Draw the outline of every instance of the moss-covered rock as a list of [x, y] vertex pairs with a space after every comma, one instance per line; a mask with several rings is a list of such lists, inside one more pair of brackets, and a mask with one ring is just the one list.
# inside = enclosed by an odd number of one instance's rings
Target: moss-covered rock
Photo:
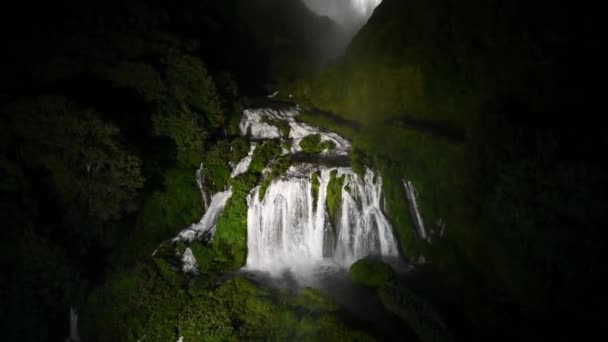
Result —
[[332, 141], [321, 141], [321, 136], [318, 134], [313, 134], [305, 137], [300, 141], [299, 145], [303, 152], [307, 153], [316, 154], [320, 153], [324, 151], [332, 151], [335, 147], [335, 143]]
[[259, 196], [260, 202], [264, 197], [267, 189], [274, 179], [278, 177], [284, 173], [290, 167], [292, 162], [291, 158], [287, 155], [279, 155], [274, 158], [272, 162], [267, 166], [271, 171], [263, 175], [263, 180], [260, 185]]
[[216, 230], [213, 241], [213, 248], [216, 252], [214, 261], [222, 265], [225, 271], [232, 270], [242, 267], [245, 263], [247, 252], [247, 213], [248, 209], [246, 199], [249, 192], [255, 185], [257, 181], [257, 176], [250, 171], [231, 180], [230, 183], [232, 187], [233, 194], [226, 204], [216, 223]]
[[250, 165], [249, 170], [253, 172], [260, 173], [265, 169], [269, 162], [276, 158], [280, 156], [282, 152], [281, 148], [278, 142], [274, 141], [266, 141], [257, 147], [253, 155], [252, 161]]
[[318, 134], [312, 134], [314, 135], [309, 135], [305, 137], [300, 141], [299, 145], [302, 150], [303, 151], [307, 153], [319, 153], [322, 151], [320, 147], [321, 141], [321, 136]]
[[370, 258], [364, 258], [354, 263], [350, 268], [349, 275], [352, 280], [360, 284], [370, 287], [379, 287], [391, 280], [394, 276], [394, 272], [389, 265], [379, 260]]
[[337, 177], [337, 170], [333, 170], [330, 174], [330, 179], [327, 186], [326, 197], [326, 205], [329, 216], [332, 223], [337, 222], [338, 215], [342, 200], [342, 188], [344, 184], [345, 179], [345, 175], [340, 176], [342, 177]]
[[311, 176], [312, 193], [313, 197], [313, 205], [316, 204], [318, 198], [319, 192], [320, 181], [319, 180], [319, 176], [318, 172], [314, 172]]
[[230, 145], [230, 161], [234, 164], [236, 164], [242, 160], [249, 152], [250, 148], [250, 144], [245, 138], [239, 137], [233, 140]]

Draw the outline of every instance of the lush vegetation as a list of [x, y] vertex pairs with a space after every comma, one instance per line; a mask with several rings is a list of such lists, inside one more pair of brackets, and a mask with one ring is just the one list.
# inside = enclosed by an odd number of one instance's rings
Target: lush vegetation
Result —
[[[404, 281], [384, 265], [367, 259], [353, 265], [351, 279], [374, 288], [382, 305], [413, 329], [418, 338], [425, 341], [456, 339], [549, 339], [556, 328], [576, 327], [576, 319], [585, 320], [586, 327], [602, 327], [596, 312], [604, 306], [596, 277], [603, 273], [604, 232], [600, 230], [606, 219], [606, 169], [600, 155], [607, 143], [603, 125], [596, 124], [598, 96], [592, 78], [600, 74], [595, 64], [596, 11], [588, 7], [582, 16], [575, 9], [526, 1], [501, 2], [416, 0], [384, 0], [362, 31], [356, 36], [343, 59], [321, 69], [318, 56], [328, 57], [341, 32], [331, 21], [312, 14], [299, 0], [189, 0], [174, 4], [111, 0], [93, 2], [53, 1], [32, 9], [27, 3], [2, 21], [7, 25], [0, 92], [0, 238], [0, 326], [5, 340], [36, 341], [65, 339], [70, 306], [80, 309], [82, 334], [87, 340], [115, 341], [198, 339], [233, 340], [369, 340], [333, 302], [310, 288], [295, 294], [271, 291], [242, 278], [227, 279], [219, 276], [242, 266], [246, 259], [246, 195], [258, 184], [262, 199], [271, 181], [285, 172], [292, 160], [280, 154], [291, 142], [270, 141], [258, 144], [249, 172], [230, 180], [230, 167], [249, 153], [249, 141], [236, 138], [244, 94], [261, 95], [279, 89], [307, 109], [298, 119], [339, 133], [352, 141], [351, 165], [358, 174], [372, 167], [382, 175], [386, 210], [406, 261], [429, 261]], [[166, 240], [201, 217], [203, 209], [194, 173], [202, 164], [206, 191], [215, 192], [231, 187], [233, 194], [218, 220], [213, 242], [172, 243]], [[432, 244], [417, 238], [403, 190], [403, 180], [411, 181], [417, 189], [419, 204]], [[333, 223], [338, 215], [343, 179], [331, 172], [326, 205]], [[335, 147], [313, 134], [299, 143], [304, 153], [317, 154]], [[198, 276], [181, 273], [178, 255], [191, 248], [199, 265]], [[285, 122], [269, 120], [286, 138], [290, 132]], [[313, 194], [318, 200], [319, 174], [312, 174]]]
[[156, 341], [177, 340], [180, 336], [192, 340], [241, 340], [245, 339], [288, 340], [372, 340], [372, 338], [346, 325], [336, 313], [337, 305], [311, 288], [306, 288], [297, 293], [268, 291], [244, 278], [231, 279], [218, 286], [206, 281], [206, 277], [187, 275], [174, 268], [168, 259], [157, 257], [145, 263], [141, 263], [128, 272], [113, 275], [108, 283], [98, 289], [89, 297], [83, 317], [83, 337], [91, 341], [105, 341], [117, 339], [125, 341], [136, 341], [144, 338]]
[[[297, 1], [186, 1], [177, 5], [114, 0], [86, 4], [64, 1], [38, 5], [35, 11], [20, 5], [14, 11], [29, 19], [17, 20], [18, 14], [2, 20], [11, 36], [1, 65], [3, 77], [0, 89], [0, 157], [1, 219], [6, 226], [0, 234], [2, 274], [0, 320], [5, 339], [31, 341], [65, 339], [69, 306], [82, 307], [101, 291], [109, 291], [118, 302], [109, 302], [98, 315], [88, 313], [86, 324], [100, 340], [127, 340], [137, 336], [149, 318], [156, 326], [147, 338], [164, 340], [169, 329], [163, 322], [177, 317], [173, 310], [152, 315], [149, 307], [166, 305], [148, 292], [160, 291], [163, 277], [152, 276], [150, 254], [178, 231], [201, 218], [202, 205], [194, 174], [202, 162], [206, 189], [212, 193], [232, 185], [234, 194], [218, 224], [216, 243], [211, 247], [195, 243], [191, 245], [204, 272], [233, 269], [243, 264], [245, 255], [245, 193], [262, 179], [261, 172], [273, 158], [273, 175], [283, 172], [290, 162], [285, 158], [274, 158], [281, 150], [273, 144], [263, 148], [253, 164], [254, 172], [229, 181], [229, 162], [236, 163], [249, 152], [249, 143], [242, 139], [231, 139], [240, 118], [240, 90], [256, 95], [292, 81], [317, 67], [318, 38], [339, 35], [339, 30], [328, 20], [314, 15]], [[258, 21], [257, 16], [279, 10], [278, 21]], [[111, 303], [123, 302], [114, 319], [110, 320]], [[142, 315], [128, 316], [129, 305]], [[179, 295], [169, 299], [181, 304], [185, 299]], [[132, 298], [141, 286], [144, 296]], [[301, 22], [316, 22], [306, 29]]]

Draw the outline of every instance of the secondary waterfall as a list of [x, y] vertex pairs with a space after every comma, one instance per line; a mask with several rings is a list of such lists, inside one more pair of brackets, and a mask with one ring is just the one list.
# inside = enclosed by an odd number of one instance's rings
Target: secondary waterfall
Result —
[[[272, 273], [279, 273], [287, 269], [313, 268], [317, 266], [326, 265], [348, 267], [358, 259], [371, 255], [389, 257], [398, 257], [398, 250], [391, 226], [382, 211], [382, 179], [367, 168], [363, 179], [349, 168], [329, 168], [321, 166], [297, 165], [290, 168], [285, 175], [273, 181], [268, 188], [262, 200], [259, 195], [260, 187], [255, 188], [248, 197], [248, 254], [246, 266], [248, 269], [268, 271]], [[339, 207], [331, 218], [326, 203], [331, 171], [337, 179], [344, 177], [339, 196]], [[318, 175], [318, 193], [316, 197], [313, 190], [313, 173]]]

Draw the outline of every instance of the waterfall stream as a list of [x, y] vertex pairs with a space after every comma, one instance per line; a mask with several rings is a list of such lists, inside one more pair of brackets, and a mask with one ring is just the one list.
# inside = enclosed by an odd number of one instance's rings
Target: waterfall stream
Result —
[[[329, 265], [347, 268], [358, 259], [371, 255], [389, 257], [398, 257], [397, 244], [392, 232], [392, 227], [381, 210], [382, 194], [382, 179], [367, 168], [363, 179], [349, 168], [330, 168], [321, 166], [297, 165], [291, 167], [285, 175], [273, 181], [261, 201], [259, 195], [260, 187], [255, 188], [248, 197], [248, 254], [246, 268], [278, 273], [288, 269], [314, 268], [315, 265]], [[330, 217], [326, 203], [331, 171], [339, 178], [344, 177], [339, 196], [339, 205], [335, 217]], [[315, 199], [312, 177], [314, 173], [318, 173], [318, 195]]]

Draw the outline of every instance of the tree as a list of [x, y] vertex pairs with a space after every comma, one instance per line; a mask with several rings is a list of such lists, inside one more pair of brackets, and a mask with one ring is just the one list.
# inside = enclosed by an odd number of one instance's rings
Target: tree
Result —
[[37, 100], [15, 104], [4, 109], [10, 117], [12, 126], [19, 143], [19, 154], [29, 167], [41, 167], [49, 172], [53, 189], [57, 192], [64, 205], [70, 206], [74, 205], [89, 217], [101, 220], [118, 219], [125, 213], [131, 212], [136, 209], [138, 192], [144, 181], [140, 171], [141, 162], [139, 158], [125, 150], [120, 142], [121, 138], [118, 128], [111, 124], [101, 121], [92, 110], [81, 110], [63, 98], [53, 97], [45, 97]]

